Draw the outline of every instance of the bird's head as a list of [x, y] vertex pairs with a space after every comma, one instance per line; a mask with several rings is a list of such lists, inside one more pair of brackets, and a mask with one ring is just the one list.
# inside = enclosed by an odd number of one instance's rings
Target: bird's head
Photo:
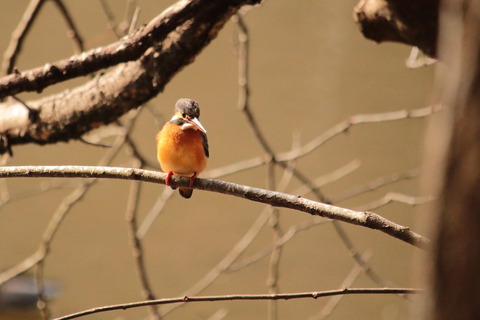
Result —
[[175, 108], [174, 115], [170, 121], [180, 126], [182, 130], [192, 129], [193, 130], [199, 130], [205, 133], [207, 132], [200, 122], [199, 120], [200, 114], [200, 109], [198, 103], [192, 99], [182, 98], [177, 101]]

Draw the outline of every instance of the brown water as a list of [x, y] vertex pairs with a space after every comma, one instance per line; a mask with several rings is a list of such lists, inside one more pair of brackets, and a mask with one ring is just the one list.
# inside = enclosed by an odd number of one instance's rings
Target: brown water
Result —
[[[288, 151], [297, 135], [304, 144], [351, 115], [423, 107], [427, 105], [431, 86], [432, 68], [409, 70], [403, 65], [410, 48], [394, 44], [379, 45], [363, 39], [352, 20], [352, 11], [355, 1], [302, 1], [270, 0], [249, 12], [246, 18], [251, 34], [251, 106], [264, 133], [275, 151]], [[61, 294], [51, 305], [54, 316], [58, 316], [96, 306], [141, 300], [140, 287], [131, 252], [124, 214], [130, 183], [121, 181], [102, 181], [91, 188], [83, 200], [72, 209], [58, 232], [45, 266], [46, 277], [61, 283]], [[180, 295], [219, 262], [241, 238], [263, 209], [263, 205], [196, 190], [192, 199], [187, 201], [175, 195], [144, 239], [147, 267], [157, 297], [175, 297]], [[194, 62], [175, 77], [162, 94], [148, 104], [168, 120], [178, 97], [190, 97], [198, 100], [202, 108], [202, 123], [208, 131], [211, 154], [208, 168], [213, 169], [264, 154], [244, 116], [237, 108], [237, 66], [234, 46], [236, 30], [230, 22], [219, 36]], [[297, 162], [296, 166], [313, 179], [358, 159], [362, 165], [350, 175], [322, 189], [328, 196], [334, 196], [379, 177], [419, 166], [425, 120], [413, 119], [387, 123], [361, 125], [338, 137]], [[330, 223], [300, 233], [285, 246], [280, 266], [280, 292], [320, 291], [338, 288], [355, 264]], [[0, 210], [0, 267], [9, 267], [23, 260], [36, 250], [45, 227], [64, 196], [72, 192], [69, 187], [10, 203]], [[412, 247], [378, 232], [354, 226], [344, 226], [360, 251], [372, 250], [371, 264], [383, 278], [400, 286], [410, 286]], [[72, 45], [65, 36], [64, 23], [52, 3], [47, 3], [26, 42], [18, 63], [19, 69], [26, 69], [69, 56], [73, 53]], [[74, 142], [42, 147], [30, 145], [13, 148], [15, 157], [8, 165], [95, 165], [105, 150]], [[409, 306], [402, 298], [395, 296], [350, 296], [344, 298], [333, 314], [332, 319], [406, 319]], [[222, 276], [202, 294], [265, 293], [269, 259], [265, 258], [250, 267]], [[196, 303], [178, 309], [167, 319], [206, 319], [221, 308], [228, 308], [226, 319], [266, 319], [267, 302], [238, 302]], [[106, 28], [106, 22], [98, 1], [66, 1], [90, 49], [116, 40]], [[0, 6], [0, 52], [5, 50], [10, 36], [26, 5], [26, 1], [3, 0]], [[149, 112], [143, 112], [133, 134], [142, 154], [155, 161], [154, 135], [160, 126]], [[320, 311], [329, 299], [287, 301], [279, 303], [280, 319], [304, 319]], [[417, 196], [416, 179], [392, 185], [339, 204], [351, 208], [376, 199], [391, 191]], [[397, 223], [412, 226], [414, 215], [422, 213], [402, 204], [392, 204], [376, 211]], [[225, 177], [229, 181], [266, 188], [267, 167], [262, 167]], [[164, 189], [161, 185], [143, 185], [140, 213], [141, 221]], [[140, 22], [144, 24], [174, 1], [137, 1], [141, 9]], [[12, 195], [19, 194], [55, 179], [13, 179], [6, 182]], [[146, 308], [95, 315], [90, 319], [141, 319], [148, 314]], [[307, 214], [281, 209], [281, 227], [285, 232], [292, 225], [311, 219]], [[245, 257], [271, 244], [272, 232], [268, 226], [245, 252]], [[123, 16], [124, 1], [110, 1], [118, 20]], [[87, 80], [78, 79], [46, 90], [45, 95]], [[352, 287], [376, 286], [362, 273]], [[129, 166], [128, 157], [122, 152], [112, 165]], [[296, 189], [300, 183], [293, 180], [287, 191]], [[13, 313], [0, 314], [0, 319], [11, 319]], [[66, 187], [78, 184], [80, 180], [71, 180]], [[36, 94], [26, 94], [25, 99], [35, 98]]]

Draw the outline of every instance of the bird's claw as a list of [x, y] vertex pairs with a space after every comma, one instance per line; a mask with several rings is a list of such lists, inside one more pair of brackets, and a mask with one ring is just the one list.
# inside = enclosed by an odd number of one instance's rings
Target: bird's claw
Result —
[[165, 184], [168, 186], [170, 186], [171, 180], [172, 175], [173, 177], [173, 172], [171, 171], [169, 171], [166, 178], [165, 179]]
[[197, 176], [197, 172], [194, 172], [193, 176], [191, 177], [190, 178], [190, 182], [189, 186], [192, 187], [194, 183], [195, 179]]

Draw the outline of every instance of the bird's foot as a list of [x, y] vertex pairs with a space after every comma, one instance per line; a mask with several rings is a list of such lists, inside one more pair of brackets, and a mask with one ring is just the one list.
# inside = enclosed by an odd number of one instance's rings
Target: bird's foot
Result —
[[171, 178], [172, 177], [174, 173], [171, 171], [169, 171], [166, 178], [165, 179], [165, 184], [168, 186], [170, 186]]
[[195, 179], [197, 176], [197, 172], [194, 172], [193, 176], [191, 177], [190, 178], [190, 182], [189, 186], [192, 187], [194, 183]]

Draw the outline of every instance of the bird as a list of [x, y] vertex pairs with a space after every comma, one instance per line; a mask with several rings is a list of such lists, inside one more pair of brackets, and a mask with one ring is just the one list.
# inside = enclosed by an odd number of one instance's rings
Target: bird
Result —
[[[200, 109], [199, 105], [194, 99], [182, 98], [177, 101], [175, 105], [173, 117], [168, 121], [156, 135], [157, 149], [157, 158], [163, 172], [168, 173], [164, 183], [169, 187], [172, 175], [184, 176], [190, 178], [190, 187], [193, 186], [195, 179], [206, 167], [209, 155], [209, 150], [208, 141], [205, 129], [199, 120], [200, 114]], [[193, 188], [179, 187], [179, 194], [184, 198], [188, 199], [192, 196]]]

